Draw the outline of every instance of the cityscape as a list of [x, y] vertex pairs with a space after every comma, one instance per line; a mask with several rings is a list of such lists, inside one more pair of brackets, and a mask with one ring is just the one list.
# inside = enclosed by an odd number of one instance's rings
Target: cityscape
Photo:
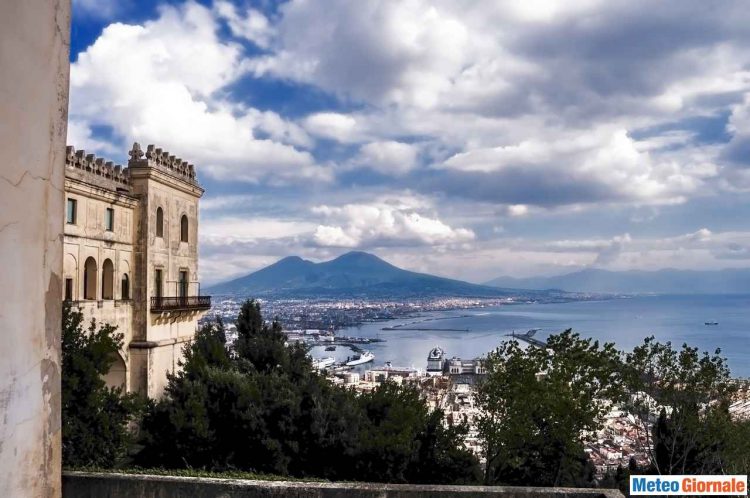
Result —
[[[361, 392], [372, 392], [385, 382], [417, 387], [430, 408], [443, 410], [446, 424], [466, 423], [469, 427], [463, 442], [484, 464], [484, 450], [477, 426], [481, 413], [475, 399], [475, 387], [486, 375], [483, 358], [461, 358], [451, 355], [438, 346], [431, 348], [425, 343], [424, 362], [418, 366], [399, 366], [375, 357], [357, 366], [334, 362], [333, 357], [313, 358], [313, 365], [321, 371], [331, 383]], [[359, 300], [332, 301], [284, 300], [260, 301], [265, 313], [281, 323], [288, 343], [300, 343], [310, 350], [324, 348], [325, 354], [338, 348], [349, 349], [353, 357], [367, 349], [368, 345], [384, 339], [355, 337], [338, 334], [338, 329], [355, 327], [366, 322], [385, 322], [395, 319], [418, 319], [425, 312], [455, 310], [480, 310], [485, 307], [522, 304], [512, 300], [438, 299], [406, 303]], [[639, 420], [622, 406], [612, 406], [603, 417], [601, 428], [586, 437], [585, 452], [595, 467], [597, 478], [601, 479], [620, 468], [627, 468], [633, 460], [637, 466], [647, 466], [654, 446], [648, 436], [658, 411], [653, 411], [646, 422]], [[227, 343], [237, 339], [235, 320], [242, 304], [242, 299], [226, 297], [217, 302], [202, 320], [206, 322], [220, 318], [227, 327]], [[728, 410], [736, 420], [750, 420], [750, 382], [737, 380], [740, 386]], [[545, 347], [544, 342], [534, 339], [536, 329], [500, 338]]]
[[0, 324], [0, 497], [7, 498], [301, 498], [622, 498], [642, 495], [747, 496], [750, 471], [750, 41], [748, 1], [659, 0], [465, 0], [2, 0], [0, 4]]

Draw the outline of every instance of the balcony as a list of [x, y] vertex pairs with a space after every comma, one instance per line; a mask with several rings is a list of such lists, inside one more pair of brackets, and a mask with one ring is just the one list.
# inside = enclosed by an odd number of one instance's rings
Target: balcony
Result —
[[204, 311], [210, 309], [211, 305], [211, 296], [174, 296], [172, 297], [151, 297], [151, 301], [150, 306], [151, 312], [157, 313], [175, 311]]

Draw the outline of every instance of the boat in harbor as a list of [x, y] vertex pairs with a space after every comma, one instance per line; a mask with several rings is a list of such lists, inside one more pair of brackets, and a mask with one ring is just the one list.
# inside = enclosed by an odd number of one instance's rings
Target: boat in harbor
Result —
[[313, 367], [319, 370], [322, 370], [335, 364], [335, 357], [324, 357], [326, 358], [315, 359], [312, 363]]
[[353, 357], [349, 358], [345, 364], [347, 366], [354, 366], [364, 364], [373, 361], [375, 357], [374, 354], [368, 351], [363, 351], [362, 353], [354, 355]]
[[327, 346], [325, 349], [325, 351], [334, 351], [336, 350], [336, 346]]
[[708, 321], [703, 323], [707, 326], [714, 326], [720, 324], [716, 321]]

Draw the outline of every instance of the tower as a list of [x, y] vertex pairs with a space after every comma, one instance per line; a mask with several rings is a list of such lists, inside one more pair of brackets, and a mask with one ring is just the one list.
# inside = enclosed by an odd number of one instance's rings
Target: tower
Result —
[[204, 192], [197, 182], [194, 166], [150, 144], [144, 152], [138, 143], [133, 143], [128, 164], [132, 193], [139, 201], [135, 210], [135, 233], [134, 261], [137, 275], [133, 294], [135, 305], [133, 311], [133, 340], [130, 345], [131, 363], [131, 384], [134, 389], [153, 397], [159, 396], [166, 385], [166, 373], [176, 370], [186, 342], [193, 338], [199, 317], [210, 307], [210, 297], [200, 295], [200, 284], [198, 280], [198, 238], [199, 200]]

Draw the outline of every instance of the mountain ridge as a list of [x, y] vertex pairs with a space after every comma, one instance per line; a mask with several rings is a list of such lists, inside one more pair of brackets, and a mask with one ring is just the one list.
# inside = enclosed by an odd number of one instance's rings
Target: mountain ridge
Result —
[[750, 293], [750, 269], [696, 270], [682, 270], [670, 268], [658, 270], [639, 270], [613, 271], [593, 268], [589, 268], [556, 276], [519, 278], [503, 276], [484, 282], [487, 286], [508, 287], [523, 289], [553, 289], [569, 292], [616, 293], [637, 294], [644, 293], [667, 294], [741, 294]]
[[207, 290], [214, 294], [239, 294], [260, 296], [283, 295], [294, 297], [340, 297], [344, 296], [359, 297], [500, 297], [515, 295], [511, 290], [471, 283], [443, 277], [401, 269], [371, 253], [353, 251], [341, 255], [331, 260], [317, 263], [294, 256], [289, 256], [247, 275], [211, 286]]

